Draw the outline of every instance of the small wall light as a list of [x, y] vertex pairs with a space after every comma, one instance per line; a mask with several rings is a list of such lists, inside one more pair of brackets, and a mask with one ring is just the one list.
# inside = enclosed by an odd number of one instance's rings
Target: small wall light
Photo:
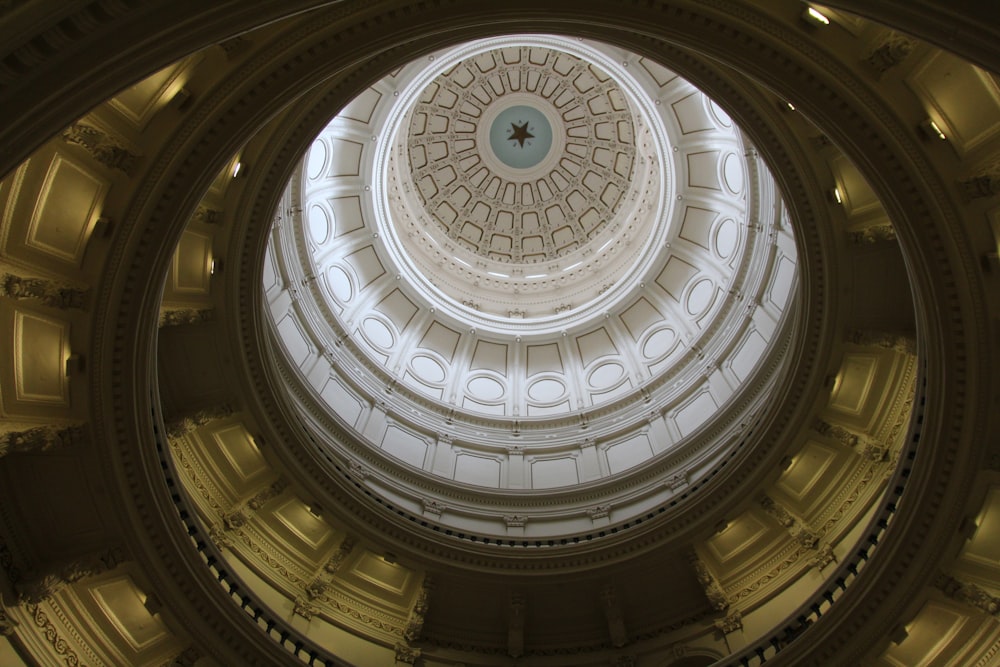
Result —
[[65, 359], [64, 370], [66, 376], [70, 376], [75, 373], [83, 372], [84, 368], [84, 359], [82, 355], [76, 354], [71, 354]]
[[933, 139], [947, 140], [947, 137], [939, 125], [932, 119], [928, 118], [919, 125], [920, 129], [926, 137]]
[[241, 161], [237, 161], [234, 166], [232, 172], [232, 178], [237, 178], [239, 174], [243, 171], [243, 164]]
[[839, 205], [843, 204], [843, 200], [839, 187], [834, 187], [829, 193], [829, 197], [832, 202]]
[[811, 26], [828, 26], [831, 22], [829, 18], [817, 9], [811, 6], [809, 6], [802, 12], [802, 19]]
[[218, 272], [221, 272], [224, 266], [222, 258], [217, 257], [212, 259], [210, 265], [210, 275], [214, 275]]

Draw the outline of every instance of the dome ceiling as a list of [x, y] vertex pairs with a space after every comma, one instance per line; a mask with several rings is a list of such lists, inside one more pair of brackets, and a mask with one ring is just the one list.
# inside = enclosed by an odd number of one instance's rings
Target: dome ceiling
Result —
[[[531, 517], [529, 534], [563, 536], [591, 523], [574, 490], [587, 490], [590, 505], [615, 506], [617, 519], [648, 511], [718, 465], [761, 409], [780, 375], [792, 331], [787, 313], [794, 299], [796, 253], [790, 225], [773, 180], [729, 118], [704, 94], [662, 67], [603, 45], [561, 38], [520, 36], [473, 42], [410, 64], [358, 96], [318, 137], [286, 194], [288, 211], [301, 211], [302, 224], [280, 225], [273, 235], [264, 287], [275, 330], [290, 368], [286, 374], [306, 421], [346, 466], [364, 467], [381, 493], [415, 509], [437, 506], [444, 524], [500, 537], [509, 534], [511, 517]], [[534, 165], [512, 167], [523, 143]]]

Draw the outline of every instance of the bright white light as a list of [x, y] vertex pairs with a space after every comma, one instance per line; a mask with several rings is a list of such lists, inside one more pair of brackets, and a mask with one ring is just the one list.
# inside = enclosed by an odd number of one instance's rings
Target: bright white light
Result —
[[505, 278], [509, 277], [508, 275], [500, 273], [494, 272], [487, 272], [489, 275], [497, 277]]
[[234, 166], [233, 169], [232, 174], [232, 178], [236, 178], [238, 175], [242, 167], [242, 163], [238, 161]]
[[830, 19], [826, 16], [814, 8], [810, 6], [807, 10], [807, 14], [810, 19], [817, 24], [828, 25], [830, 24]]

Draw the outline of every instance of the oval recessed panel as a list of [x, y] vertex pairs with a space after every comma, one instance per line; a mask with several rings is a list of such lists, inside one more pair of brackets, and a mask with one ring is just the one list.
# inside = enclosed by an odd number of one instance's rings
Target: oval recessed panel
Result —
[[321, 245], [325, 243], [329, 237], [330, 233], [330, 218], [328, 213], [321, 207], [317, 205], [313, 205], [309, 210], [308, 215], [308, 226], [311, 238], [317, 245]]
[[739, 229], [737, 223], [732, 219], [728, 219], [720, 223], [716, 230], [715, 237], [715, 247], [716, 251], [720, 257], [725, 258], [731, 257], [736, 248], [739, 237]]
[[656, 331], [648, 337], [642, 349], [645, 359], [654, 360], [661, 358], [671, 350], [676, 343], [677, 337], [675, 331], [669, 328], [664, 328]]
[[333, 266], [328, 270], [328, 279], [331, 290], [335, 299], [342, 303], [349, 302], [353, 296], [353, 287], [347, 273], [339, 267]]
[[723, 159], [723, 175], [724, 181], [727, 187], [733, 194], [740, 194], [743, 190], [744, 171], [739, 159], [734, 153], [730, 153]]
[[557, 400], [563, 396], [565, 392], [565, 386], [557, 380], [545, 378], [537, 381], [531, 384], [528, 389], [528, 396], [533, 400], [541, 402], [549, 402]]
[[502, 397], [505, 391], [504, 386], [498, 381], [492, 378], [483, 376], [479, 376], [470, 380], [467, 385], [467, 391], [475, 398], [482, 400], [496, 400]]
[[698, 315], [705, 311], [710, 304], [714, 293], [714, 285], [710, 279], [705, 278], [696, 283], [689, 293], [687, 301], [687, 309], [690, 315]]
[[323, 173], [327, 162], [328, 154], [328, 150], [325, 143], [321, 140], [317, 140], [311, 145], [307, 162], [307, 175], [309, 179], [316, 179]]
[[591, 387], [599, 389], [610, 387], [620, 380], [624, 373], [624, 368], [620, 364], [613, 362], [609, 362], [601, 365], [594, 370], [590, 376], [590, 383]]
[[411, 366], [415, 375], [422, 380], [433, 383], [439, 383], [443, 381], [446, 375], [445, 370], [441, 364], [436, 360], [426, 355], [416, 355], [411, 362]]
[[375, 345], [383, 349], [388, 349], [392, 347], [394, 340], [392, 333], [386, 325], [377, 319], [371, 318], [366, 318], [363, 323], [363, 329], [368, 339]]

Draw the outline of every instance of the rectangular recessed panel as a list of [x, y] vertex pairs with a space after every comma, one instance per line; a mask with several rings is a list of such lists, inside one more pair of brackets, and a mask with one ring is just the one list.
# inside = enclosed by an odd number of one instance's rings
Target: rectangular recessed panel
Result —
[[994, 137], [1000, 129], [996, 121], [1000, 108], [1000, 87], [991, 74], [945, 51], [937, 51], [934, 55], [926, 59], [921, 67], [917, 68], [906, 81], [928, 107], [928, 115], [941, 126], [949, 140], [960, 152], [964, 153]]
[[134, 651], [141, 651], [170, 636], [165, 626], [159, 618], [152, 616], [145, 606], [146, 594], [139, 589], [128, 575], [103, 582], [90, 589], [91, 596], [103, 614], [119, 634]]
[[682, 133], [686, 134], [715, 129], [715, 125], [707, 114], [703, 93], [695, 92], [675, 102], [671, 106], [681, 128]]
[[352, 569], [352, 573], [383, 589], [398, 595], [403, 595], [412, 572], [397, 564], [385, 561], [382, 557], [366, 551], [358, 560]]
[[609, 447], [606, 451], [606, 456], [609, 468], [612, 474], [623, 471], [645, 462], [653, 453], [652, 447], [647, 434], [639, 434]]
[[713, 223], [719, 216], [719, 212], [689, 205], [686, 209], [680, 233], [681, 237], [706, 249], [710, 249], [710, 239]]
[[274, 510], [274, 515], [289, 531], [312, 549], [317, 549], [332, 536], [333, 532], [323, 520], [312, 513], [306, 505], [299, 499], [293, 498]]
[[455, 479], [476, 485], [497, 488], [500, 484], [500, 462], [494, 459], [463, 453], [456, 455]]
[[647, 329], [654, 324], [663, 320], [665, 316], [658, 309], [645, 298], [640, 298], [619, 316], [634, 340], [638, 340]]
[[550, 488], [580, 483], [576, 462], [573, 457], [568, 456], [561, 458], [536, 460], [531, 463], [530, 470], [532, 488]]
[[449, 361], [453, 360], [454, 353], [460, 338], [460, 334], [438, 322], [433, 322], [423, 336], [420, 342], [420, 347], [426, 348], [436, 352]]
[[642, 68], [646, 70], [660, 88], [665, 86], [672, 81], [677, 78], [676, 74], [660, 65], [654, 61], [644, 58], [639, 61]]
[[547, 372], [555, 372], [562, 373], [564, 369], [559, 348], [557, 344], [549, 344], [545, 345], [532, 345], [527, 347], [527, 357], [528, 361], [526, 375], [529, 377], [538, 373]]
[[617, 354], [618, 351], [606, 329], [602, 327], [584, 335], [575, 338], [581, 361], [584, 366], [588, 366], [593, 361], [601, 357], [613, 354]]
[[720, 178], [720, 151], [704, 151], [687, 154], [688, 186], [721, 191]]
[[305, 335], [299, 327], [297, 322], [293, 317], [286, 315], [277, 325], [278, 333], [288, 353], [289, 357], [296, 367], [300, 367], [311, 354], [310, 345]]
[[330, 378], [323, 387], [321, 391], [321, 397], [334, 412], [349, 425], [354, 426], [364, 409], [363, 403], [338, 380], [334, 378]]
[[706, 542], [706, 546], [718, 562], [724, 564], [738, 557], [747, 558], [752, 558], [762, 553], [761, 542], [767, 535], [768, 527], [754, 512], [745, 512], [730, 522], [727, 527]]
[[707, 392], [703, 392], [676, 411], [673, 417], [675, 423], [682, 436], [687, 436], [705, 422], [719, 408], [711, 394]]
[[365, 124], [369, 123], [377, 105], [383, 94], [372, 88], [368, 88], [352, 100], [347, 106], [343, 108], [338, 117], [348, 118]]
[[795, 265], [793, 261], [786, 257], [782, 257], [779, 261], [774, 273], [773, 280], [769, 292], [772, 303], [780, 308], [784, 308], [795, 282]]
[[418, 309], [418, 307], [398, 289], [394, 289], [375, 306], [375, 309], [385, 314], [393, 323], [396, 327], [399, 334], [403, 332]]
[[782, 490], [795, 500], [798, 505], [804, 507], [809, 504], [804, 502], [807, 496], [816, 488], [822, 488], [826, 485], [820, 483], [827, 471], [837, 458], [835, 450], [828, 445], [811, 440], [793, 457], [791, 466], [782, 474], [777, 483]]
[[369, 245], [355, 251], [346, 257], [347, 262], [354, 271], [357, 281], [358, 288], [362, 290], [373, 281], [385, 273], [385, 270], [377, 256], [373, 246]]
[[837, 375], [836, 384], [830, 403], [831, 408], [840, 412], [856, 416], [862, 413], [873, 385], [878, 367], [878, 355], [850, 353], [845, 355], [840, 370]]
[[26, 241], [27, 245], [78, 265], [82, 259], [87, 237], [100, 212], [109, 183], [61, 155], [56, 154], [53, 158], [39, 192], [29, 225]]
[[675, 256], [672, 256], [656, 279], [656, 283], [672, 297], [679, 302], [685, 286], [699, 271], [694, 266]]
[[502, 344], [483, 341], [477, 341], [472, 360], [470, 366], [470, 370], [491, 370], [499, 373], [505, 375], [507, 374], [507, 353], [508, 349], [506, 345]]
[[65, 361], [70, 356], [69, 341], [69, 324], [49, 317], [17, 311], [14, 324], [14, 373], [17, 400], [22, 401], [65, 405], [69, 403], [69, 390], [65, 370]]
[[752, 330], [747, 333], [745, 338], [735, 352], [730, 363], [730, 368], [739, 381], [743, 381], [749, 376], [766, 350], [767, 342], [757, 330]]
[[331, 167], [328, 175], [332, 177], [343, 176], [356, 176], [360, 174], [360, 163], [363, 145], [353, 141], [335, 138], [331, 138]]
[[358, 196], [332, 197], [328, 201], [334, 217], [335, 238], [357, 230], [364, 226], [364, 222], [360, 199]]
[[224, 456], [240, 481], [246, 482], [266, 471], [268, 467], [260, 452], [249, 433], [241, 423], [214, 431], [212, 436]]
[[173, 282], [172, 287], [174, 292], [184, 294], [200, 294], [205, 295], [209, 294], [212, 239], [207, 235], [189, 231], [185, 231], [182, 235], [173, 257]]
[[385, 452], [415, 467], [422, 468], [428, 447], [427, 442], [422, 438], [396, 425], [391, 425], [386, 428], [382, 438], [381, 447]]
[[465, 396], [462, 403], [462, 408], [486, 414], [502, 416], [506, 414], [506, 408], [504, 403], [493, 404], [477, 401]]

